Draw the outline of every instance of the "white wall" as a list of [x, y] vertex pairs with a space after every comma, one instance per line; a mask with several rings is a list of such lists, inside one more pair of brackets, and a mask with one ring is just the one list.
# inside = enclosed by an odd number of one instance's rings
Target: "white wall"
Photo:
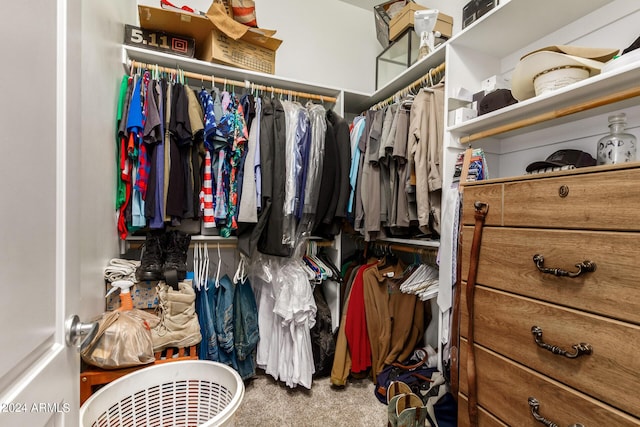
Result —
[[118, 256], [118, 239], [116, 231], [115, 210], [115, 116], [119, 85], [123, 73], [121, 50], [125, 23], [135, 23], [137, 18], [136, 4], [127, 0], [113, 0], [104, 2], [82, 2], [81, 58], [83, 67], [81, 75], [81, 124], [82, 149], [80, 156], [82, 164], [80, 194], [82, 207], [80, 228], [83, 238], [80, 250], [81, 262], [81, 310], [78, 314], [82, 320], [86, 321], [104, 311], [105, 301], [104, 270], [110, 259]]
[[[256, 0], [257, 21], [260, 27], [278, 31], [275, 37], [284, 40], [276, 55], [276, 75], [306, 82], [370, 93], [374, 91], [375, 83], [375, 59], [381, 48], [376, 38], [373, 12], [336, 0], [315, 1], [311, 0]], [[187, 5], [193, 8], [206, 11], [212, 0], [186, 0], [173, 3], [178, 6]], [[159, 0], [138, 0], [138, 4], [159, 7]]]

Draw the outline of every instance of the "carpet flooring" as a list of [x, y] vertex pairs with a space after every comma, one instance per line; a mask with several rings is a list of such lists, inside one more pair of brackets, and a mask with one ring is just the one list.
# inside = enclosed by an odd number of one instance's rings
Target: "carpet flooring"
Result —
[[257, 377], [245, 385], [245, 393], [243, 401], [236, 413], [235, 427], [286, 427], [290, 426], [303, 427], [357, 427], [361, 426], [372, 427], [385, 427], [387, 423], [387, 406], [379, 402], [374, 395], [374, 383], [369, 379], [350, 379], [345, 388], [336, 388], [331, 385], [328, 377], [315, 379], [310, 390], [300, 386], [292, 390], [282, 382], [278, 382], [262, 371], [258, 371]]

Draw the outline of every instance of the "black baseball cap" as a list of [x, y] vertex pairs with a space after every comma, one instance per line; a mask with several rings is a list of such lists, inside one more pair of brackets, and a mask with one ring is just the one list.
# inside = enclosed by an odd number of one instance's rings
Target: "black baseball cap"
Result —
[[531, 171], [553, 167], [572, 165], [578, 168], [592, 166], [596, 166], [596, 161], [590, 154], [580, 150], [568, 149], [563, 149], [555, 152], [545, 159], [545, 161], [539, 161], [529, 164], [526, 169], [527, 173]]
[[514, 104], [518, 102], [512, 95], [511, 90], [507, 89], [498, 89], [494, 91], [487, 94], [480, 100], [478, 108], [478, 115], [482, 115], [505, 107]]

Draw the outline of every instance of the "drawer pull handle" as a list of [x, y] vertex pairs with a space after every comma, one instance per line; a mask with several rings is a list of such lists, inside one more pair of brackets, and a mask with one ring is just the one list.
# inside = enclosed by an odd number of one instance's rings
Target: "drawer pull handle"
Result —
[[570, 272], [557, 268], [552, 268], [544, 267], [544, 256], [536, 253], [533, 257], [533, 261], [540, 272], [547, 274], [550, 274], [561, 277], [567, 277], [574, 278], [579, 276], [584, 273], [594, 272], [596, 269], [596, 265], [594, 262], [587, 260], [584, 261], [575, 265], [579, 270], [576, 272]]
[[[548, 427], [559, 427], [558, 424], [552, 422], [548, 420], [539, 414], [539, 409], [540, 405], [538, 400], [533, 397], [528, 397], [528, 403], [531, 409], [531, 413], [535, 420], [543, 424]], [[568, 427], [584, 427], [584, 425], [579, 423], [574, 423]]]
[[561, 355], [566, 357], [572, 359], [576, 358], [582, 355], [588, 355], [592, 354], [592, 346], [587, 343], [574, 344], [572, 347], [575, 352], [573, 353], [569, 353], [561, 348], [557, 346], [548, 344], [542, 341], [542, 336], [543, 332], [541, 328], [537, 326], [533, 326], [531, 329], [535, 341], [538, 346], [547, 350], [557, 355]]

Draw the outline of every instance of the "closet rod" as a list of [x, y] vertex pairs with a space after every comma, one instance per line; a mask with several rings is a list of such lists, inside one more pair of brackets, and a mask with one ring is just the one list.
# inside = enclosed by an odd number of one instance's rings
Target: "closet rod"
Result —
[[332, 247], [334, 242], [332, 241], [313, 241], [317, 247]]
[[432, 254], [438, 250], [437, 248], [429, 248], [419, 247], [421, 248], [416, 247], [397, 244], [389, 244], [389, 249], [401, 252], [416, 254], [422, 254], [426, 255], [428, 254]]
[[[271, 86], [267, 86], [258, 84], [252, 84], [252, 88], [263, 91], [298, 97], [306, 99], [320, 100], [322, 102], [336, 103], [337, 99], [336, 97], [326, 96], [284, 89]], [[220, 84], [224, 84], [247, 88], [246, 87], [247, 82], [222, 78], [188, 71], [180, 70], [181, 73], [186, 77], [191, 78], [196, 80], [214, 82]], [[140, 67], [150, 69], [155, 69], [156, 65], [140, 62], [135, 60], [131, 60], [131, 68]], [[178, 69], [159, 66], [157, 66], [158, 70], [171, 73], [177, 73]]]
[[[208, 250], [215, 250], [219, 247], [221, 249], [237, 249], [237, 241], [231, 242], [218, 243], [216, 242], [197, 241], [191, 240], [189, 247], [191, 249], [198, 243], [208, 243]], [[130, 241], [129, 244], [131, 248], [141, 248], [145, 241]]]
[[420, 254], [427, 255], [437, 253], [439, 249], [436, 247], [419, 247], [400, 244], [392, 243], [370, 242], [370, 244], [384, 249], [388, 249], [400, 252], [415, 254]]
[[[385, 105], [392, 103], [396, 98], [406, 96], [409, 92], [417, 87], [429, 82], [430, 78], [434, 78], [432, 74], [440, 74], [444, 73], [446, 67], [446, 63], [444, 62], [434, 68], [431, 68], [427, 73], [418, 79], [408, 85], [402, 89], [398, 90], [392, 95], [384, 100], [379, 102], [370, 108], [375, 109], [380, 108]], [[436, 84], [437, 82], [432, 83]]]

